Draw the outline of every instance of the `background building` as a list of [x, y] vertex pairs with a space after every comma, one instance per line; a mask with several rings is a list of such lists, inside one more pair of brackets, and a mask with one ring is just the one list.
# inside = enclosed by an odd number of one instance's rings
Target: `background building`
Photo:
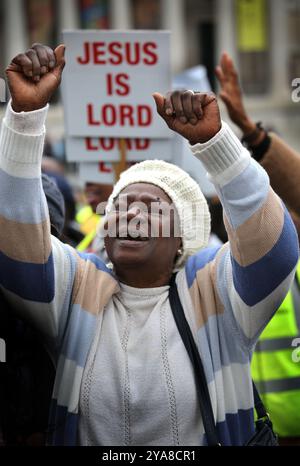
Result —
[[[300, 76], [300, 0], [3, 0], [0, 4], [0, 76], [4, 76], [4, 69], [10, 58], [34, 42], [40, 42], [55, 45], [60, 42], [61, 29], [88, 28], [111, 29], [170, 29], [172, 33], [172, 72], [177, 73], [188, 67], [200, 64], [205, 65], [213, 88], [217, 90], [213, 72], [222, 51], [226, 50], [232, 55], [240, 71], [244, 91], [247, 97], [246, 104], [252, 116], [274, 128], [296, 148], [300, 151], [300, 140], [298, 136], [300, 125], [300, 104], [292, 101], [292, 80]], [[48, 121], [51, 138], [61, 138], [63, 134], [63, 124], [62, 111], [59, 96], [56, 96], [55, 103], [51, 109]]]

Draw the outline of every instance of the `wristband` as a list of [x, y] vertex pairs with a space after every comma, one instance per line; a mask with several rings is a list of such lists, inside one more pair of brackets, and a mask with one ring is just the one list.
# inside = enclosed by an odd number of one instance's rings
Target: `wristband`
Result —
[[242, 144], [246, 146], [249, 149], [258, 137], [262, 131], [265, 131], [263, 127], [261, 122], [258, 122], [257, 121], [255, 130], [254, 130], [249, 134], [241, 139]]
[[250, 149], [252, 157], [258, 162], [260, 162], [263, 157], [268, 150], [270, 146], [271, 142], [271, 138], [267, 132], [266, 135], [259, 145], [251, 147]]

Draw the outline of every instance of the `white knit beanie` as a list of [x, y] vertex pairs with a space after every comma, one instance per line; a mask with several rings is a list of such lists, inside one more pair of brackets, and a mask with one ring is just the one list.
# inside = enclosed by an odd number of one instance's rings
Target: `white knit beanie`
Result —
[[183, 170], [175, 165], [159, 160], [148, 160], [135, 164], [121, 174], [119, 181], [115, 185], [113, 191], [108, 201], [106, 212], [110, 212], [114, 201], [122, 190], [129, 185], [142, 182], [152, 184], [162, 189], [170, 198], [175, 206], [179, 216], [180, 222], [180, 229], [182, 241], [182, 249], [183, 253], [178, 259], [175, 265], [175, 269], [181, 268], [189, 257], [201, 249], [207, 246], [210, 233], [210, 214], [206, 200], [198, 184]]

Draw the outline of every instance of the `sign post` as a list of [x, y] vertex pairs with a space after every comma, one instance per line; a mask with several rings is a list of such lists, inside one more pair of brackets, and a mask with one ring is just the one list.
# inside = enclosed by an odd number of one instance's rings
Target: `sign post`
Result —
[[113, 164], [115, 173], [115, 181], [118, 181], [122, 172], [127, 169], [126, 162], [126, 146], [125, 139], [123, 138], [121, 139], [120, 140], [120, 161], [117, 163], [115, 163]]

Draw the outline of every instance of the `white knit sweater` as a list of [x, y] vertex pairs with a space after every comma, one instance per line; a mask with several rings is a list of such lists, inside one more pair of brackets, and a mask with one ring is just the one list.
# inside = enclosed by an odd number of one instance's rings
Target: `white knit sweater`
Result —
[[104, 312], [102, 324], [98, 328], [84, 373], [81, 387], [79, 436], [81, 445], [198, 445], [203, 430], [191, 364], [174, 321], [168, 299], [169, 286], [147, 289], [140, 289], [121, 285], [121, 291], [113, 297]]

